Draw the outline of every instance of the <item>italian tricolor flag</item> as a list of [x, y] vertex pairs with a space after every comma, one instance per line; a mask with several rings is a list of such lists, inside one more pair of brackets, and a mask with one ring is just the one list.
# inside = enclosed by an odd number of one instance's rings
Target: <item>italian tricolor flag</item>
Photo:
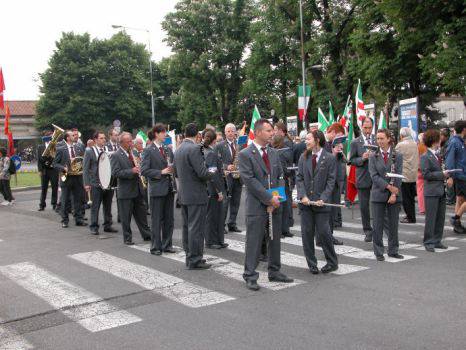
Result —
[[298, 86], [298, 112], [299, 120], [302, 121], [304, 120], [304, 116], [306, 113], [307, 108], [309, 104], [309, 101], [311, 93], [311, 89], [310, 85], [306, 85], [306, 94], [304, 94], [303, 89], [303, 85]]
[[147, 144], [148, 139], [147, 135], [142, 131], [141, 130], [137, 133], [136, 138], [136, 139], [140, 139], [143, 141], [143, 145], [144, 149], [146, 146], [146, 142]]
[[330, 124], [329, 122], [322, 111], [320, 107], [318, 109], [318, 129], [321, 131], [325, 132], [325, 131], [328, 127]]
[[334, 123], [335, 121], [334, 113], [333, 108], [331, 101], [329, 101], [329, 118], [328, 120], [330, 125]]
[[385, 129], [387, 128], [387, 124], [386, 119], [383, 113], [383, 111], [381, 111], [380, 114], [379, 118], [378, 125], [377, 129]]
[[257, 105], [255, 105], [250, 126], [249, 135], [248, 137], [249, 139], [248, 143], [252, 142], [254, 139], [254, 131], [255, 123], [261, 118]]
[[356, 106], [356, 117], [359, 128], [362, 128], [362, 123], [364, 119], [366, 116], [365, 111], [365, 107], [362, 95], [362, 89], [360, 80], [359, 78], [358, 83], [357, 90], [355, 98]]

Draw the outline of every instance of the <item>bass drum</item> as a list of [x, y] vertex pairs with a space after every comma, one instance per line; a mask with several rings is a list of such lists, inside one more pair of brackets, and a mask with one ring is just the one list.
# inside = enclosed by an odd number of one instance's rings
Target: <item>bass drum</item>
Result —
[[107, 153], [103, 152], [99, 155], [98, 160], [98, 162], [97, 179], [101, 188], [105, 190], [109, 190], [112, 189], [112, 183], [111, 166], [110, 159]]

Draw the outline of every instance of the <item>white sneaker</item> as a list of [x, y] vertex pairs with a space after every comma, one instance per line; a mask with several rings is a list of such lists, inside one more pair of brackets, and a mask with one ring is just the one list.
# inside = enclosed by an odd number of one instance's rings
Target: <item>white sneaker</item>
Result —
[[3, 206], [9, 206], [10, 204], [10, 202], [6, 201], [4, 201], [0, 204]]

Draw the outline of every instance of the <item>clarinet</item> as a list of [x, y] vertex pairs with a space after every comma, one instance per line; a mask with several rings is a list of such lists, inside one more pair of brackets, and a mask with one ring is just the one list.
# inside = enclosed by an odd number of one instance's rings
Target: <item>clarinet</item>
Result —
[[[273, 240], [273, 206], [271, 211], [268, 211], [268, 218], [269, 222], [268, 229], [269, 238], [272, 240]], [[268, 175], [269, 189], [271, 188], [271, 176], [269, 173]]]

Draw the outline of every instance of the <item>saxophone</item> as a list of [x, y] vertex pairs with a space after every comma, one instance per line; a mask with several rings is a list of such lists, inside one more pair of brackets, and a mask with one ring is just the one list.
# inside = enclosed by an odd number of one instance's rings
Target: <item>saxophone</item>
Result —
[[236, 150], [235, 155], [235, 156], [233, 160], [232, 164], [234, 168], [231, 172], [230, 172], [234, 180], [235, 179], [239, 179], [240, 177], [239, 168], [239, 164], [238, 153]]
[[[141, 181], [142, 185], [144, 189], [147, 189], [147, 179], [143, 176], [140, 174], [139, 173], [139, 177]], [[133, 157], [136, 168], [137, 166], [140, 170], [141, 164], [141, 159], [138, 155], [138, 157]]]

